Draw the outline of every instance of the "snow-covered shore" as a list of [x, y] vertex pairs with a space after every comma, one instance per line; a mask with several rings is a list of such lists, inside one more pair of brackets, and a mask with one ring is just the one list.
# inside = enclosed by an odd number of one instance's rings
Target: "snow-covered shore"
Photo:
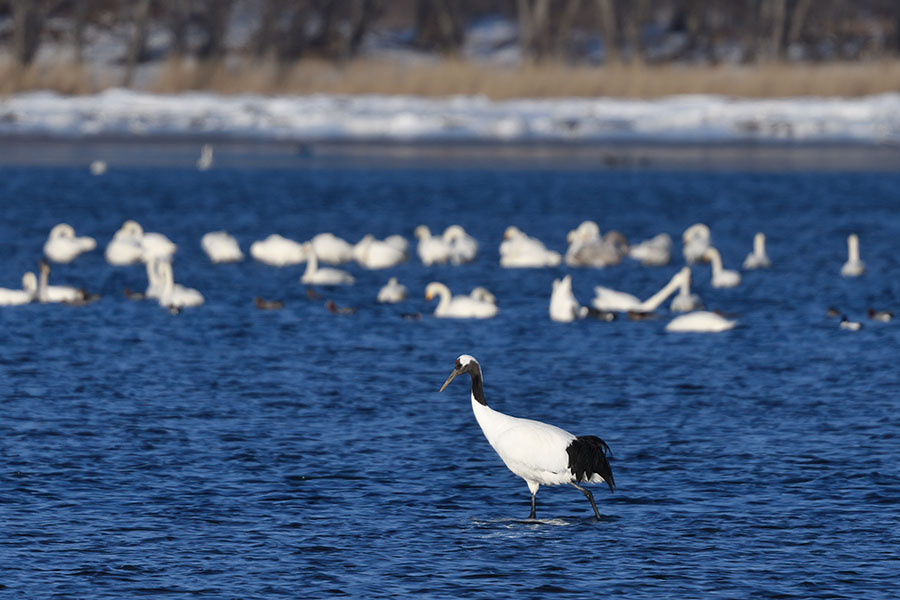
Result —
[[760, 100], [733, 99], [721, 96], [677, 96], [654, 100], [595, 98], [493, 101], [483, 97], [426, 98], [403, 96], [296, 96], [222, 95], [206, 93], [158, 95], [115, 89], [91, 96], [64, 96], [47, 92], [20, 94], [0, 100], [0, 135], [75, 138], [111, 137], [115, 138], [224, 136], [234, 139], [278, 141], [506, 142], [510, 143], [563, 142], [774, 143], [843, 143], [883, 145], [900, 145], [900, 93], [854, 98], [799, 98]]

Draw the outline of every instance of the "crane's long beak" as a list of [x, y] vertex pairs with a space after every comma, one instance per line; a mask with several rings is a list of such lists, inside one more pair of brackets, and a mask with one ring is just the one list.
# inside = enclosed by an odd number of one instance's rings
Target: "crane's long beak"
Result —
[[459, 373], [459, 371], [458, 371], [454, 369], [454, 370], [447, 379], [442, 386], [439, 391], [442, 392], [447, 386]]

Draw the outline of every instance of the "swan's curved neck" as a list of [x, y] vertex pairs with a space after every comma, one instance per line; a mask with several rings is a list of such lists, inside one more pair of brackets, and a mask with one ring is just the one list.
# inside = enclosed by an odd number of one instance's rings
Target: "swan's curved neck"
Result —
[[159, 269], [159, 276], [162, 281], [163, 289], [162, 294], [165, 296], [170, 295], [174, 289], [174, 278], [172, 269], [170, 263], [161, 262]]
[[757, 234], [754, 238], [754, 254], [761, 257], [766, 255], [765, 246], [765, 236], [761, 234]]
[[640, 304], [639, 309], [643, 312], [651, 312], [657, 308], [670, 296], [678, 289], [679, 285], [683, 285], [682, 281], [684, 278], [680, 271], [658, 292]]
[[859, 261], [859, 240], [857, 236], [853, 235], [848, 238], [848, 257], [850, 261]]
[[[442, 284], [438, 289], [438, 294], [440, 298], [438, 305], [435, 310], [438, 311], [448, 307], [450, 303], [451, 299], [451, 295], [450, 291], [448, 287]], [[480, 378], [480, 367], [478, 371]], [[473, 374], [473, 381], [475, 376]], [[474, 387], [474, 381], [473, 384]]]
[[41, 302], [44, 302], [48, 300], [48, 290], [49, 268], [43, 267], [40, 269], [40, 273], [38, 289], [38, 297]]
[[307, 264], [306, 269], [304, 275], [310, 275], [316, 272], [318, 267], [317, 262], [317, 257], [314, 251], [310, 250], [307, 255]]
[[721, 257], [718, 251], [714, 249], [710, 249], [709, 251], [710, 260], [712, 264], [712, 270], [714, 275], [721, 273], [723, 267]]

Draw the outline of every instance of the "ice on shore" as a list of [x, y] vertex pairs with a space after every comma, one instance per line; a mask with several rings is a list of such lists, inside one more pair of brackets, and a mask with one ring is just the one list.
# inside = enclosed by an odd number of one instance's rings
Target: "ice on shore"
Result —
[[854, 98], [737, 99], [708, 95], [689, 95], [650, 100], [599, 98], [529, 99], [495, 101], [479, 96], [428, 98], [404, 96], [357, 96], [323, 95], [299, 96], [226, 95], [207, 93], [157, 95], [113, 88], [97, 95], [65, 96], [45, 91], [14, 95], [0, 100], [0, 135], [36, 135], [68, 137], [201, 136], [220, 135], [238, 139], [261, 140], [535, 142], [587, 142], [598, 141], [667, 142], [847, 142], [873, 144], [900, 143], [900, 93]]

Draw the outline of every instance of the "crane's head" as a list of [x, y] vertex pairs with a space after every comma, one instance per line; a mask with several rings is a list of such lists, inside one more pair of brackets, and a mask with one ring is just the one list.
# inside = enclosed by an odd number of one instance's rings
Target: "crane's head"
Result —
[[452, 380], [457, 376], [463, 373], [477, 374], [480, 375], [480, 366], [477, 360], [471, 355], [464, 354], [457, 358], [454, 369], [448, 378], [444, 383], [440, 390], [443, 391]]

